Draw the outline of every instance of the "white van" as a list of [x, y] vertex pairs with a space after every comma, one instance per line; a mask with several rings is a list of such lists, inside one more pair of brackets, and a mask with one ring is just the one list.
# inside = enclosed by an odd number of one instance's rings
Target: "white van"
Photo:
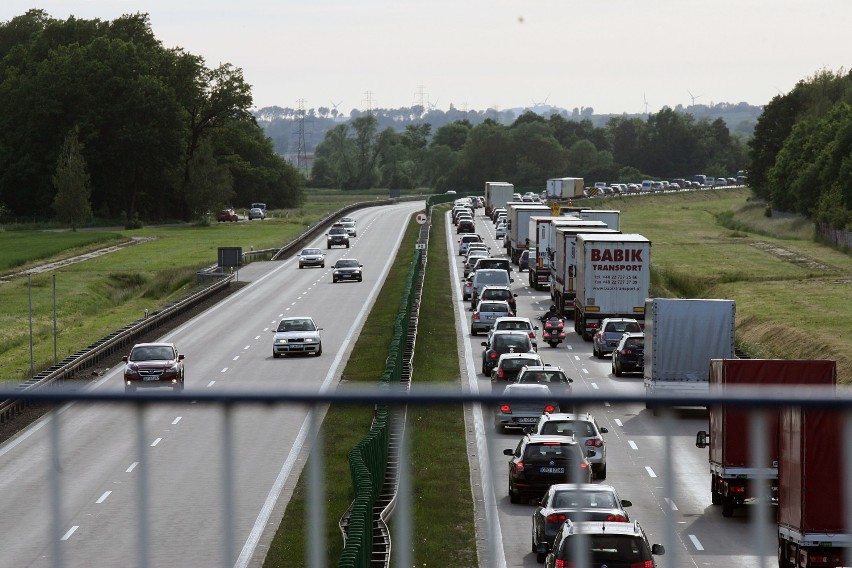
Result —
[[652, 191], [654, 182], [651, 180], [643, 180], [641, 186], [641, 191]]

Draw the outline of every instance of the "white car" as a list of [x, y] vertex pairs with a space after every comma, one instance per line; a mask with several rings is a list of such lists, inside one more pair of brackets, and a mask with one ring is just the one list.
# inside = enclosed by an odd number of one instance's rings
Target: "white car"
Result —
[[565, 413], [554, 413], [540, 416], [535, 426], [531, 429], [531, 433], [546, 435], [559, 435], [572, 436], [587, 450], [594, 450], [594, 456], [587, 456], [596, 479], [606, 479], [607, 472], [606, 451], [606, 444], [602, 434], [608, 433], [608, 429], [599, 426], [594, 416], [588, 413], [579, 414]]
[[495, 239], [504, 239], [507, 235], [508, 223], [501, 223], [496, 227], [495, 232]]
[[307, 266], [318, 266], [324, 268], [325, 266], [325, 255], [320, 248], [305, 248], [300, 252], [299, 259], [299, 268], [301, 269]]
[[296, 316], [282, 319], [275, 330], [271, 330], [274, 334], [272, 353], [274, 359], [291, 354], [299, 354], [312, 353], [316, 356], [322, 355], [322, 345], [320, 332], [322, 328], [317, 327], [313, 319], [306, 316]]
[[353, 238], [357, 237], [357, 231], [355, 225], [355, 221], [350, 218], [343, 218], [338, 222], [345, 227], [350, 238]]

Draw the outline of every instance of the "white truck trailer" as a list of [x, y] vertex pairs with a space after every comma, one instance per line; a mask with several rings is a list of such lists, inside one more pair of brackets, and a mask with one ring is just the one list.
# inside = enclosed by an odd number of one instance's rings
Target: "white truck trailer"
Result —
[[511, 260], [514, 264], [518, 264], [522, 252], [530, 246], [530, 242], [534, 236], [529, 234], [530, 222], [530, 217], [536, 215], [541, 216], [550, 214], [551, 210], [549, 206], [523, 202], [519, 203], [511, 202], [507, 206], [507, 215], [509, 222], [509, 226], [507, 236], [507, 252]]
[[578, 234], [576, 241], [577, 267], [576, 294], [574, 301], [575, 330], [586, 340], [591, 340], [603, 319], [611, 317], [623, 317], [644, 320], [645, 300], [649, 297], [650, 279], [650, 256], [651, 242], [644, 236], [637, 234]]
[[507, 203], [511, 201], [514, 193], [514, 188], [513, 184], [506, 182], [485, 182], [484, 196], [485, 202], [485, 212], [486, 216], [490, 216], [492, 211], [496, 208], [501, 207], [505, 207]]
[[677, 299], [649, 298], [645, 303], [645, 345], [644, 384], [647, 397], [652, 397], [656, 394], [700, 394], [709, 392], [710, 360], [715, 359], [735, 359], [735, 301], [722, 299]]
[[589, 220], [602, 221], [606, 223], [607, 227], [616, 231], [620, 231], [620, 211], [616, 210], [583, 209], [575, 214], [582, 219]]
[[551, 261], [550, 270], [550, 285], [551, 299], [561, 313], [572, 319], [574, 315], [574, 299], [576, 291], [576, 282], [577, 262], [576, 243], [577, 235], [582, 233], [603, 234], [614, 234], [618, 232], [609, 229], [602, 221], [587, 221], [578, 219], [572, 222], [560, 221], [552, 229], [552, 240], [548, 254]]
[[563, 177], [565, 178], [551, 178], [547, 180], [545, 193], [546, 199], [555, 201], [576, 199], [584, 197], [584, 182], [583, 178]]

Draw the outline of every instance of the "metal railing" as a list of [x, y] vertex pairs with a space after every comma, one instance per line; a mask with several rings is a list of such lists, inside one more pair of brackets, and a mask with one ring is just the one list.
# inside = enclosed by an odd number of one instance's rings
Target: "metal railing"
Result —
[[[44, 403], [58, 406], [70, 402], [83, 402], [95, 405], [134, 405], [138, 410], [136, 425], [139, 452], [143, 457], [148, 449], [144, 434], [145, 409], [164, 404], [188, 404], [219, 407], [223, 417], [222, 452], [224, 466], [221, 483], [226, 512], [233, 512], [239, 493], [229, 472], [239, 445], [229, 415], [240, 406], [296, 405], [314, 410], [327, 404], [363, 406], [370, 413], [377, 404], [392, 408], [416, 405], [480, 405], [489, 408], [504, 400], [501, 395], [467, 394], [447, 389], [411, 392], [385, 388], [348, 389], [344, 392], [266, 392], [262, 391], [215, 393], [204, 391], [164, 394], [144, 391], [131, 395], [119, 392], [77, 391], [46, 389], [32, 391], [0, 390], [0, 396], [21, 403]], [[752, 461], [759, 464], [765, 459], [770, 436], [763, 419], [765, 411], [786, 407], [833, 410], [843, 414], [843, 442], [837, 448], [848, 448], [852, 443], [852, 395], [844, 390], [836, 392], [818, 389], [773, 388], [770, 392], [754, 388], [722, 393], [710, 393], [701, 397], [669, 396], [656, 397], [650, 402], [660, 410], [661, 430], [666, 432], [662, 458], [667, 465], [660, 479], [663, 488], [673, 488], [675, 476], [672, 439], [677, 433], [677, 422], [670, 409], [682, 406], [727, 406], [733, 408], [748, 409], [751, 414]], [[753, 550], [761, 566], [776, 565], [765, 561], [777, 548], [778, 543], [767, 538], [772, 520], [767, 490], [758, 495], [758, 511], [750, 515], [753, 534]], [[135, 565], [150, 566], [149, 547], [153, 546], [149, 524], [148, 498], [154, 489], [146, 469], [142, 467], [139, 478], [138, 524], [134, 529], [140, 546]], [[571, 403], [579, 408], [606, 403], [612, 407], [649, 402], [644, 396], [612, 393], [604, 394], [577, 394], [571, 396]], [[677, 524], [672, 511], [665, 512], [671, 516], [663, 543], [666, 547], [665, 565], [671, 567], [688, 565], [678, 545]], [[324, 534], [320, 528], [326, 513], [320, 505], [309, 509], [311, 521], [307, 523], [306, 540], [319, 550], [325, 550]], [[226, 521], [221, 560], [221, 566], [235, 566], [237, 540], [232, 523]], [[402, 542], [414, 542], [411, 533], [416, 529], [410, 523], [409, 498], [400, 499], [394, 515], [409, 520], [393, 526], [405, 532], [396, 536]], [[837, 503], [846, 513], [846, 526], [852, 526], [852, 475], [842, 475], [844, 490], [836, 497]], [[495, 543], [479, 561], [479, 566], [498, 566], [502, 552]], [[58, 421], [53, 421], [51, 453], [58, 459], [60, 444]], [[59, 543], [62, 536], [61, 524], [55, 516], [52, 523], [52, 543]], [[407, 469], [402, 468], [401, 491], [408, 493], [412, 485]], [[56, 472], [51, 472], [52, 492], [57, 500], [62, 493]], [[852, 451], [842, 451], [842, 463], [846, 472], [852, 471]], [[63, 550], [55, 545], [53, 552], [54, 566], [63, 566]], [[321, 437], [313, 438], [312, 456], [323, 454]], [[408, 463], [407, 444], [403, 439], [399, 444], [402, 451], [401, 462]], [[547, 399], [536, 396], [524, 396], [515, 400], [543, 402]], [[322, 467], [322, 461], [310, 459], [307, 468]], [[589, 565], [581, 556], [573, 565], [581, 567]], [[310, 477], [321, 478], [320, 472], [311, 472]], [[55, 503], [54, 515], [59, 515], [59, 504]], [[321, 504], [323, 499], [312, 499], [312, 503]], [[443, 520], [452, 522], [450, 515]], [[486, 524], [495, 522], [489, 518]]]

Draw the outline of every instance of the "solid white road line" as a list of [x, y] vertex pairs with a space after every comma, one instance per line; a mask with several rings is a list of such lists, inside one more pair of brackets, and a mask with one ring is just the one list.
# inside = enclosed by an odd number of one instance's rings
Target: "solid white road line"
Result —
[[655, 478], [658, 476], [656, 474], [650, 466], [645, 466], [645, 468], [648, 473], [650, 477]]
[[638, 448], [635, 442], [631, 440], [628, 440], [628, 445], [634, 450], [638, 450]]
[[150, 446], [153, 447], [157, 446], [162, 440], [162, 437], [158, 437], [160, 438], [157, 438], [152, 442]]
[[674, 502], [670, 499], [668, 498], [664, 498], [664, 499], [669, 505], [672, 511], [677, 511], [678, 509]]
[[134, 462], [126, 469], [126, 473], [129, 473], [133, 471], [139, 463], [140, 462]]
[[178, 424], [181, 420], [182, 418], [183, 417], [179, 416], [175, 418], [171, 424], [174, 425]]
[[104, 502], [109, 496], [112, 492], [113, 491], [105, 491], [101, 496], [96, 502], [96, 504], [100, 504]]

